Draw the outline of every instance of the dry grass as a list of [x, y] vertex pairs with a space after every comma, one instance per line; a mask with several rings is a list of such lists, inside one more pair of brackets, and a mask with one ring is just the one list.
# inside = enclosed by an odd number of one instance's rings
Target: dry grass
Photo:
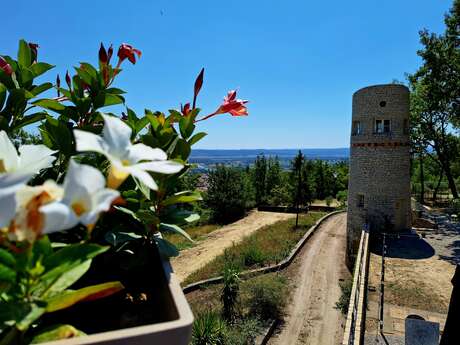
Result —
[[246, 238], [241, 242], [226, 250], [224, 254], [217, 257], [212, 261], [197, 271], [191, 274], [184, 282], [185, 285], [195, 281], [217, 276], [221, 273], [226, 262], [231, 261], [242, 270], [264, 266], [279, 262], [286, 257], [295, 245], [311, 226], [326, 213], [318, 212], [312, 212], [300, 216], [299, 224], [299, 228], [294, 229], [295, 219], [280, 221], [271, 225], [262, 228]]
[[[214, 224], [204, 225], [200, 226], [192, 227], [185, 229], [192, 239], [196, 241], [199, 241], [205, 238], [206, 235], [217, 229], [221, 227], [221, 226]], [[180, 250], [192, 247], [194, 246], [194, 243], [190, 241], [179, 234], [171, 233], [164, 234], [164, 238], [172, 243]]]

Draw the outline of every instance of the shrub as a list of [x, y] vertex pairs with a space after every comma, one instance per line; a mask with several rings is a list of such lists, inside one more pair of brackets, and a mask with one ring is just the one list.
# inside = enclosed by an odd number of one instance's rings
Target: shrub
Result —
[[254, 316], [259, 317], [263, 320], [273, 319], [278, 318], [282, 315], [282, 311], [286, 302], [286, 295], [283, 290], [286, 288], [286, 282], [284, 278], [280, 276], [264, 276], [256, 279], [248, 284], [249, 296], [248, 304], [249, 308], [249, 314]]
[[244, 216], [247, 209], [253, 206], [253, 193], [248, 178], [243, 170], [232, 167], [227, 167], [219, 164], [216, 169], [210, 172], [208, 181], [209, 185], [206, 197], [206, 203], [212, 211], [213, 220], [219, 223], [228, 223], [236, 220]]
[[241, 254], [244, 265], [244, 266], [249, 267], [256, 265], [262, 264], [266, 261], [267, 257], [267, 256], [262, 249], [255, 239], [253, 238], [252, 240], [248, 242], [246, 246], [243, 249]]
[[345, 206], [346, 202], [347, 202], [348, 192], [347, 190], [343, 190], [338, 192], [337, 191], [336, 198], [339, 202], [341, 207]]
[[235, 345], [255, 345], [257, 336], [261, 333], [262, 326], [261, 322], [257, 319], [253, 318], [250, 318], [241, 320], [232, 327], [228, 334], [228, 344]]
[[336, 304], [335, 308], [339, 310], [345, 315], [347, 314], [350, 301], [351, 292], [353, 283], [352, 279], [347, 279], [344, 281], [339, 283], [339, 284], [341, 291], [341, 295], [338, 302], [336, 302]]
[[451, 211], [454, 214], [460, 214], [460, 198], [458, 199], [454, 199], [452, 200], [450, 205]]
[[220, 318], [218, 314], [212, 311], [206, 311], [198, 316], [194, 322], [192, 330], [192, 345], [223, 345], [227, 344], [227, 328], [225, 322]]
[[331, 205], [333, 201], [333, 200], [332, 196], [327, 196], [325, 200], [326, 204], [328, 207], [331, 206]]
[[225, 320], [226, 320], [232, 324], [235, 319], [236, 314], [235, 310], [236, 304], [237, 303], [240, 286], [239, 270], [235, 266], [230, 263], [224, 267], [223, 276], [223, 287], [221, 293], [221, 301], [223, 305], [222, 314]]

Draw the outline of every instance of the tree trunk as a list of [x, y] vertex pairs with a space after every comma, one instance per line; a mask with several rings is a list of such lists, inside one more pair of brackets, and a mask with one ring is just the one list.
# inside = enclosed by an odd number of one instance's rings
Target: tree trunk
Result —
[[437, 150], [438, 157], [443, 169], [447, 179], [449, 187], [454, 198], [456, 199], [459, 197], [456, 186], [455, 181], [452, 175], [450, 164], [450, 163], [447, 157], [446, 157]]
[[441, 170], [439, 176], [439, 178], [436, 186], [434, 190], [433, 197], [434, 203], [436, 202], [437, 196], [440, 186], [444, 173], [442, 169]]
[[420, 153], [419, 157], [420, 163], [420, 182], [421, 186], [420, 195], [420, 202], [421, 204], [425, 204], [424, 193], [425, 195], [424, 180], [424, 166], [423, 153]]

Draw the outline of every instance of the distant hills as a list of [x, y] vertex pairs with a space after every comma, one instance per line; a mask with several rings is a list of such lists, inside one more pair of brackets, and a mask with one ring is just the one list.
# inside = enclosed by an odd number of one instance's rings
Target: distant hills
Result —
[[[253, 164], [257, 156], [262, 154], [268, 157], [272, 157], [276, 156], [280, 159], [282, 167], [288, 167], [294, 156], [298, 153], [298, 149], [230, 149], [226, 150], [210, 149], [193, 149], [190, 158], [190, 162], [198, 164], [199, 168], [206, 169], [216, 165], [217, 164], [223, 164], [235, 166], [245, 166]], [[333, 162], [338, 161], [348, 160], [349, 156], [349, 148], [320, 148], [316, 149], [301, 149], [302, 153], [309, 159], [319, 159]]]

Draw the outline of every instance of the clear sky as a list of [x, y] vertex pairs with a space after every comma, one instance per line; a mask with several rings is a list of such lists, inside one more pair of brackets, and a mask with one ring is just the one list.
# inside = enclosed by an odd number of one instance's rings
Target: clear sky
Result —
[[200, 128], [210, 134], [196, 147], [203, 148], [295, 148], [346, 147], [349, 143], [352, 93], [361, 87], [404, 79], [404, 72], [413, 72], [421, 62], [415, 53], [419, 46], [418, 31], [424, 27], [435, 32], [443, 32], [443, 16], [452, 4], [449, 0], [380, 0], [290, 1], [253, 0], [239, 1], [201, 0], [61, 1], [32, 1], [16, 0], [2, 7], [2, 33], [0, 37], [0, 54], [15, 55], [19, 38], [40, 44], [39, 59], [58, 66], [50, 75], [54, 79], [57, 72], [61, 73], [82, 61], [96, 62], [100, 41], [117, 46], [124, 41], [142, 50], [143, 56], [134, 67], [126, 63], [122, 74], [115, 85], [127, 91], [127, 105], [139, 112], [146, 108], [165, 111], [191, 99], [194, 79], [201, 67], [206, 67], [205, 82], [198, 104], [205, 114], [213, 111], [229, 89], [238, 88], [241, 98], [248, 99], [249, 117], [233, 118], [229, 115], [221, 115], [201, 123]]

